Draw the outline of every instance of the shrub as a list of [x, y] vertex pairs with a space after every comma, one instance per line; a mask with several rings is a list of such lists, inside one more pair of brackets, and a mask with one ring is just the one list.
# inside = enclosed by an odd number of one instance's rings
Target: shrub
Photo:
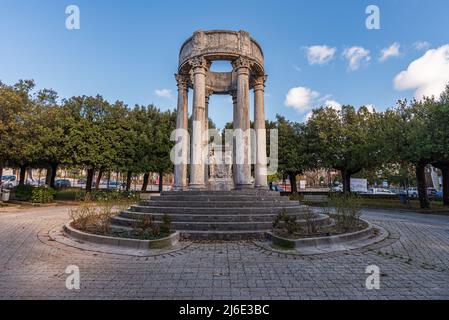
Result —
[[304, 196], [298, 193], [295, 193], [289, 196], [290, 200], [295, 201], [303, 201], [304, 197]]
[[160, 232], [164, 234], [170, 234], [171, 230], [171, 226], [172, 218], [167, 214], [165, 214], [162, 219], [162, 223], [160, 227]]
[[171, 231], [171, 217], [167, 214], [162, 217], [162, 223], [160, 226], [154, 223], [154, 218], [149, 215], [143, 215], [135, 216], [136, 220], [134, 224], [133, 228], [138, 238], [146, 240], [151, 240], [155, 238], [158, 238], [162, 236], [168, 236]]
[[316, 215], [312, 210], [311, 208], [307, 207], [303, 209], [304, 218], [306, 223], [307, 231], [308, 234], [314, 234], [318, 232], [318, 225], [316, 219]]
[[96, 203], [92, 202], [88, 195], [83, 204], [79, 207], [70, 211], [69, 215], [72, 220], [72, 226], [76, 229], [82, 231], [89, 232], [97, 234], [106, 235], [110, 234], [110, 230], [111, 218], [117, 213], [114, 209], [114, 203], [110, 202], [104, 202]]
[[78, 188], [72, 188], [70, 189], [57, 190], [56, 192], [55, 197], [56, 200], [71, 201], [80, 201], [84, 199], [85, 192], [82, 190]]
[[341, 194], [332, 196], [330, 202], [331, 206], [335, 208], [335, 216], [336, 222], [338, 226], [345, 230], [349, 230], [357, 226], [358, 222], [360, 221], [361, 209], [361, 203], [360, 199], [357, 195], [351, 194]]
[[276, 229], [285, 232], [290, 235], [292, 235], [300, 231], [300, 225], [296, 222], [296, 218], [291, 216], [285, 211], [284, 211], [278, 215], [275, 219], [273, 223], [273, 229], [276, 230]]
[[28, 185], [18, 185], [15, 192], [15, 198], [19, 201], [30, 201], [32, 197], [33, 187], [34, 186]]
[[41, 204], [53, 202], [55, 194], [55, 190], [51, 188], [43, 187], [38, 187], [32, 189], [31, 201], [34, 203], [41, 203]]

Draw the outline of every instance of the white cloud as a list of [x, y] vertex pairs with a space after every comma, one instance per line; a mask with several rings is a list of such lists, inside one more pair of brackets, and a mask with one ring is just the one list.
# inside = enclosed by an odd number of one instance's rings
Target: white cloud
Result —
[[172, 91], [168, 89], [157, 89], [156, 91], [155, 89], [155, 94], [159, 97], [168, 98], [172, 98]]
[[[338, 102], [334, 100], [330, 99], [332, 100], [326, 100], [323, 104], [322, 106], [331, 108], [337, 111], [341, 111], [342, 109], [342, 105]], [[306, 123], [311, 118], [313, 114], [313, 110], [311, 110], [305, 115], [304, 120]]]
[[301, 113], [306, 111], [310, 109], [312, 104], [313, 100], [321, 95], [317, 92], [305, 87], [296, 87], [289, 90], [286, 97], [285, 102], [284, 101], [285, 106], [294, 108]]
[[304, 48], [306, 49], [308, 61], [310, 65], [322, 65], [327, 63], [333, 59], [337, 50], [338, 49], [334, 48], [324, 45], [315, 45], [317, 46], [312, 46]]
[[337, 111], [341, 111], [342, 109], [342, 105], [338, 102], [334, 100], [326, 100], [324, 104], [324, 107], [328, 107], [333, 109]]
[[371, 104], [366, 104], [365, 106], [370, 113], [374, 113], [375, 111], [375, 105]]
[[415, 98], [420, 99], [424, 96], [432, 96], [439, 97], [449, 80], [449, 43], [436, 49], [429, 50], [421, 57], [415, 60], [408, 66], [407, 70], [400, 72], [394, 79], [394, 85], [396, 90], [404, 90], [415, 89]]
[[419, 42], [415, 42], [413, 45], [416, 50], [426, 50], [430, 48], [430, 43], [426, 41], [417, 41]]
[[348, 61], [348, 67], [350, 71], [354, 71], [358, 69], [364, 64], [366, 64], [371, 60], [370, 51], [362, 47], [354, 46], [353, 47], [345, 49], [343, 53], [343, 57]]
[[392, 57], [398, 57], [401, 55], [400, 48], [400, 44], [396, 42], [389, 47], [382, 50], [381, 53], [379, 60], [380, 62], [384, 62], [388, 59]]

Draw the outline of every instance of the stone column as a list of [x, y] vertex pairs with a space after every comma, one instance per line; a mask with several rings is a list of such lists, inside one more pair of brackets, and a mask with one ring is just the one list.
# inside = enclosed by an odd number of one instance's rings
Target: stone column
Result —
[[209, 155], [210, 151], [208, 147], [209, 145], [209, 105], [210, 95], [213, 93], [209, 90], [206, 90], [205, 101], [205, 121], [204, 125], [205, 139], [204, 151], [206, 155], [207, 159], [206, 164], [205, 162], [204, 169], [205, 185], [207, 186], [209, 182], [209, 162], [208, 164]]
[[250, 131], [249, 104], [249, 76], [251, 63], [249, 59], [243, 58], [238, 58], [233, 64], [235, 70], [237, 75], [237, 99], [236, 108], [234, 116], [234, 130], [236, 135], [235, 144], [235, 181], [237, 189], [245, 189], [253, 187], [251, 183]]
[[[178, 88], [178, 95], [177, 118], [177, 129], [182, 131], [177, 135], [178, 141], [176, 152], [178, 157], [181, 153], [182, 163], [178, 164], [175, 164], [174, 173], [174, 191], [182, 191], [187, 185], [187, 173], [188, 151], [188, 89], [188, 76], [184, 75], [176, 75], [176, 77]], [[179, 139], [181, 139], [181, 143], [179, 143]]]
[[204, 160], [205, 160], [204, 147], [205, 133], [204, 135], [205, 117], [206, 89], [206, 74], [209, 64], [207, 60], [203, 58], [194, 58], [191, 62], [193, 74], [193, 92], [193, 123], [191, 165], [191, 170], [190, 189], [205, 189]]
[[266, 140], [265, 112], [264, 107], [264, 92], [265, 86], [266, 76], [261, 76], [256, 78], [254, 82], [254, 126], [256, 137], [256, 148], [255, 181], [255, 187], [258, 188], [264, 189], [268, 188], [267, 179], [267, 163]]

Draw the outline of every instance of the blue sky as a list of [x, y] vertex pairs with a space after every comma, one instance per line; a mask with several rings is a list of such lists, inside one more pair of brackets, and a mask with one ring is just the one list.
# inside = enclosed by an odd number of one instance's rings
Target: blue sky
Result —
[[[20, 79], [35, 79], [39, 88], [54, 88], [62, 98], [77, 95], [93, 95], [99, 93], [112, 102], [119, 99], [130, 105], [154, 103], [162, 109], [174, 108], [176, 104], [176, 84], [173, 76], [176, 72], [180, 45], [196, 30], [220, 29], [247, 30], [263, 46], [268, 76], [266, 106], [268, 118], [273, 119], [278, 112], [295, 121], [302, 121], [313, 107], [328, 103], [336, 107], [340, 104], [374, 105], [377, 111], [394, 105], [397, 99], [436, 92], [443, 81], [449, 80], [449, 47], [444, 47], [449, 41], [449, 0], [330, 1], [260, 1], [250, 0], [206, 1], [134, 0], [127, 1], [85, 0], [0, 0], [0, 80], [11, 84]], [[212, 97], [210, 116], [220, 127], [232, 118], [232, 105], [228, 97]], [[66, 6], [74, 4], [81, 10], [81, 29], [69, 31], [65, 28]], [[380, 8], [381, 30], [369, 30], [365, 27], [366, 7], [372, 3]], [[350, 68], [348, 58], [349, 53], [365, 62]], [[379, 60], [382, 50], [390, 47], [389, 54], [383, 62]], [[171, 96], [159, 95], [171, 89]], [[395, 77], [403, 71], [402, 76], [394, 82]], [[414, 60], [414, 66], [408, 69]]]

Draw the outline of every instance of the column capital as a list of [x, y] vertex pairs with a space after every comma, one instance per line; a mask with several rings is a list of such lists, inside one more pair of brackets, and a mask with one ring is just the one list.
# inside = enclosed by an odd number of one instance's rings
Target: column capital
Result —
[[238, 72], [239, 73], [245, 72], [249, 72], [249, 69], [252, 67], [253, 63], [250, 59], [244, 57], [240, 57], [232, 63], [234, 70]]
[[267, 76], [265, 75], [263, 76], [259, 76], [254, 78], [253, 82], [254, 86], [254, 91], [263, 90], [264, 90], [266, 81], [267, 81]]
[[175, 78], [177, 82], [178, 90], [183, 91], [188, 89], [189, 84], [190, 80], [188, 75], [175, 74]]
[[211, 64], [210, 61], [209, 61], [203, 57], [196, 57], [194, 58], [193, 58], [189, 61], [191, 66], [192, 66], [193, 70], [194, 73], [198, 72], [202, 72], [204, 73], [209, 69]]

